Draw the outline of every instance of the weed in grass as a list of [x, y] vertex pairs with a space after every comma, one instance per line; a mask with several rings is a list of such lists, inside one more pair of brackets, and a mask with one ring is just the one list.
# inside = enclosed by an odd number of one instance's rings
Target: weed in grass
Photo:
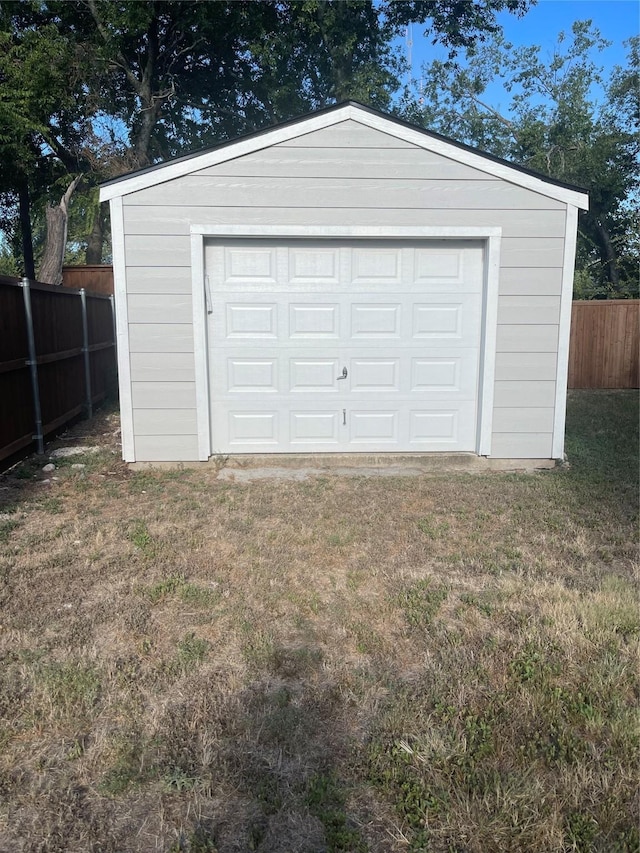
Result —
[[438, 521], [434, 518], [426, 517], [418, 520], [417, 525], [418, 529], [430, 540], [436, 540], [444, 537], [450, 532], [450, 526], [449, 522], [443, 521]]
[[490, 600], [487, 594], [482, 595], [478, 594], [463, 593], [459, 596], [461, 601], [469, 607], [474, 607], [488, 617], [492, 616], [495, 607], [489, 602]]
[[354, 636], [356, 640], [356, 648], [359, 653], [370, 655], [381, 653], [383, 646], [382, 639], [369, 622], [355, 621], [348, 626], [350, 631]]
[[88, 715], [92, 712], [100, 693], [101, 681], [95, 668], [91, 665], [70, 662], [41, 664], [37, 667], [36, 676], [37, 681], [44, 693], [53, 715], [58, 718], [75, 718]]
[[80, 739], [75, 739], [73, 743], [67, 752], [66, 756], [67, 760], [72, 761], [76, 760], [84, 755], [85, 751], [85, 744], [84, 740]]
[[150, 558], [155, 556], [155, 547], [153, 541], [146, 524], [143, 520], [137, 519], [133, 522], [127, 538], [146, 556]]
[[207, 608], [211, 608], [219, 602], [222, 594], [216, 589], [207, 589], [197, 585], [188, 583], [184, 583], [179, 589], [179, 594], [181, 599], [184, 603], [198, 607]]
[[598, 827], [597, 822], [592, 815], [586, 812], [578, 811], [573, 811], [567, 817], [565, 827], [565, 836], [570, 845], [570, 849], [579, 853], [588, 853], [594, 849], [593, 847], [598, 831]]
[[310, 813], [319, 819], [324, 826], [328, 851], [332, 853], [366, 853], [368, 848], [357, 828], [350, 825], [345, 806], [346, 800], [344, 792], [336, 777], [332, 774], [318, 774], [309, 780], [306, 791], [306, 803]]
[[146, 594], [154, 605], [163, 600], [168, 596], [178, 591], [183, 589], [186, 584], [185, 576], [181, 573], [172, 574], [155, 584], [146, 590]]
[[202, 663], [207, 656], [210, 644], [205, 640], [197, 637], [193, 632], [189, 632], [178, 644], [177, 649], [179, 665], [184, 672], [191, 671]]
[[180, 768], [173, 768], [166, 772], [161, 779], [161, 783], [163, 790], [167, 793], [187, 791], [191, 791], [197, 788], [198, 784], [198, 778], [189, 774]]
[[558, 675], [560, 671], [559, 666], [550, 659], [548, 652], [554, 653], [558, 649], [549, 648], [545, 650], [537, 643], [533, 641], [527, 641], [519, 653], [510, 664], [509, 669], [514, 678], [521, 683], [532, 682], [539, 683], [552, 675]]
[[422, 629], [429, 628], [441, 605], [446, 599], [448, 595], [448, 589], [444, 586], [433, 583], [431, 579], [423, 579], [405, 588], [397, 597], [397, 601], [404, 613], [406, 620], [412, 628]]

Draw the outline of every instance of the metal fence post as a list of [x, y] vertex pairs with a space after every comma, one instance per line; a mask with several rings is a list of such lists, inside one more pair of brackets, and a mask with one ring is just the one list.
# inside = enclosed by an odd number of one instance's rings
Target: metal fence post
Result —
[[30, 369], [33, 401], [34, 407], [35, 433], [33, 437], [37, 443], [37, 453], [44, 454], [44, 442], [37, 362], [32, 310], [30, 286], [30, 281], [27, 277], [23, 277], [21, 284], [23, 291], [29, 355], [25, 363]]
[[82, 349], [84, 361], [85, 382], [87, 417], [91, 418], [93, 414], [91, 380], [91, 372], [89, 342], [88, 326], [87, 307], [86, 291], [83, 287], [79, 292], [81, 301], [82, 311], [83, 343]]
[[114, 352], [117, 347], [117, 333], [116, 320], [115, 301], [115, 297], [112, 293], [109, 297], [111, 308], [112, 319], [113, 327], [113, 338]]

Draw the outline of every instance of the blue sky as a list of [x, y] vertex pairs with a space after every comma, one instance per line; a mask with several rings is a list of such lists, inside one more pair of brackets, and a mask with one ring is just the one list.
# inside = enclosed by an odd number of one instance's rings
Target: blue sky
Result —
[[[559, 31], [569, 31], [574, 21], [590, 19], [600, 31], [602, 36], [614, 44], [594, 58], [608, 70], [618, 64], [625, 64], [626, 51], [622, 42], [640, 32], [640, 4], [635, 0], [540, 0], [522, 19], [508, 13], [501, 13], [498, 18], [507, 40], [516, 45], [539, 45], [551, 54]], [[412, 26], [412, 56], [413, 78], [419, 78], [421, 65], [437, 58], [445, 58], [446, 52], [442, 49], [434, 48], [416, 24]]]

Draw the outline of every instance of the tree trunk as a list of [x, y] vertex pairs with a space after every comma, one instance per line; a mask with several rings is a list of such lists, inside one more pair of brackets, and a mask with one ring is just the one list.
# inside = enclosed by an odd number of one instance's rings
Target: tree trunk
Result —
[[97, 265], [102, 263], [102, 257], [104, 240], [105, 210], [105, 205], [98, 204], [98, 208], [95, 217], [92, 229], [88, 239], [86, 251], [85, 262], [88, 265]]
[[21, 230], [22, 244], [24, 267], [24, 275], [31, 280], [35, 280], [35, 271], [33, 249], [33, 242], [30, 215], [30, 204], [28, 182], [26, 176], [20, 181], [19, 192], [19, 214]]
[[612, 243], [610, 235], [606, 227], [600, 221], [596, 221], [596, 230], [600, 240], [600, 250], [601, 258], [605, 265], [607, 277], [614, 291], [619, 291], [619, 273], [617, 265], [615, 250]]
[[62, 197], [59, 206], [48, 204], [46, 210], [46, 236], [44, 253], [38, 272], [38, 280], [42, 282], [57, 285], [62, 284], [62, 269], [66, 247], [68, 215], [68, 206], [70, 199], [82, 176], [78, 176], [71, 183]]

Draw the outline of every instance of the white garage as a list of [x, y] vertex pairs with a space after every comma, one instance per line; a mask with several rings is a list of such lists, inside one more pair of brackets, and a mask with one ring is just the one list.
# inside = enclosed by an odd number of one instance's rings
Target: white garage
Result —
[[586, 194], [350, 102], [201, 153], [119, 178], [102, 186], [101, 197], [111, 201], [124, 458], [128, 461], [191, 461], [217, 454], [311, 453], [469, 453], [510, 459], [545, 459], [562, 457], [570, 311], [578, 207], [587, 207]]

